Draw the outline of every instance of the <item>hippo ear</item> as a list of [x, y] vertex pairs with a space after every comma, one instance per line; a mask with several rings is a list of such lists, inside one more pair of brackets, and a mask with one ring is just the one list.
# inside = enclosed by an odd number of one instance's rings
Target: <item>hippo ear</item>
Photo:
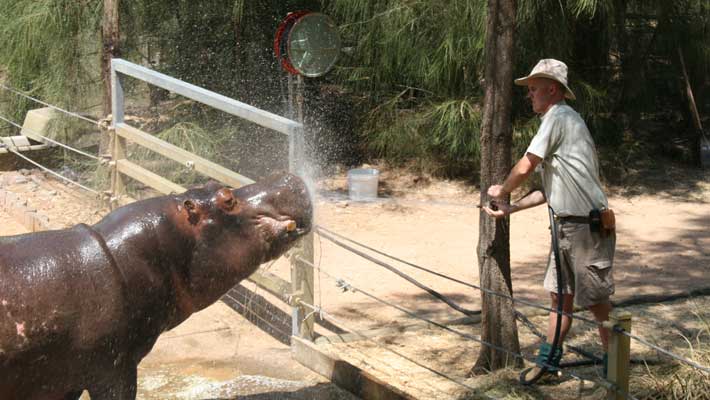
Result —
[[228, 211], [232, 211], [234, 208], [237, 202], [235, 199], [231, 190], [227, 188], [223, 188], [216, 192], [216, 203], [221, 210]]
[[188, 220], [192, 225], [196, 224], [199, 220], [199, 212], [198, 212], [196, 204], [191, 200], [188, 199], [183, 202], [183, 205], [188, 214]]

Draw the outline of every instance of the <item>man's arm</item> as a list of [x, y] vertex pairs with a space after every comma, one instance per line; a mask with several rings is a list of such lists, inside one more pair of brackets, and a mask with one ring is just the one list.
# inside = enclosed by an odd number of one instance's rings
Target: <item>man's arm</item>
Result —
[[518, 162], [513, 168], [508, 176], [505, 180], [502, 185], [493, 185], [488, 190], [488, 195], [496, 199], [501, 200], [522, 184], [535, 169], [542, 159], [536, 155], [528, 152]]
[[502, 218], [519, 211], [537, 206], [546, 202], [545, 194], [540, 190], [536, 190], [529, 193], [514, 204], [509, 205], [496, 203], [497, 210], [494, 210], [489, 207], [483, 207], [484, 211], [489, 215], [495, 218]]

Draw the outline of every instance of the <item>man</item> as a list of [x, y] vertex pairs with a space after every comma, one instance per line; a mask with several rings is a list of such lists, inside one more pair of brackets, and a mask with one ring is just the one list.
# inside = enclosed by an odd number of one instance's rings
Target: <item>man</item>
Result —
[[[575, 97], [567, 84], [567, 67], [563, 62], [552, 59], [544, 59], [539, 61], [528, 76], [515, 80], [516, 85], [527, 86], [534, 113], [541, 115], [541, 124], [524, 155], [515, 166], [502, 184], [491, 186], [487, 191], [496, 207], [484, 207], [485, 212], [494, 218], [503, 218], [512, 213], [542, 204], [547, 202], [555, 213], [563, 282], [563, 297], [559, 300], [554, 256], [551, 251], [543, 286], [550, 292], [552, 308], [556, 309], [560, 300], [565, 313], [572, 313], [574, 303], [591, 311], [597, 321], [607, 321], [612, 307], [608, 297], [614, 292], [612, 267], [615, 244], [615, 234], [610, 223], [609, 230], [596, 229], [596, 218], [590, 222], [590, 211], [595, 210], [609, 213], [607, 199], [600, 184], [595, 146], [588, 129], [581, 117], [565, 102], [566, 98], [574, 101]], [[555, 349], [551, 348], [557, 324], [557, 314], [550, 312], [546, 342], [540, 346], [536, 366], [523, 372], [521, 379], [528, 381], [540, 373], [540, 364], [548, 362], [548, 355], [552, 352], [552, 366], [558, 366], [562, 355], [562, 343], [572, 324], [572, 318], [562, 316], [559, 344]], [[507, 205], [506, 199], [540, 165], [544, 191], [534, 191], [514, 204]], [[599, 328], [599, 333], [606, 357], [609, 333], [606, 328]]]

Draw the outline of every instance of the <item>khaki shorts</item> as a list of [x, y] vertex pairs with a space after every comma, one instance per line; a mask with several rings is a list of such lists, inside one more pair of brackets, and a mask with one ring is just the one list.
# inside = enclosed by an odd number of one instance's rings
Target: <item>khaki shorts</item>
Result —
[[[559, 249], [563, 281], [563, 294], [574, 294], [575, 304], [584, 308], [594, 305], [608, 302], [610, 297], [614, 292], [614, 285], [612, 269], [616, 238], [615, 231], [603, 238], [600, 234], [591, 232], [588, 224], [557, 222]], [[556, 269], [553, 250], [551, 250], [544, 282], [544, 288], [550, 292], [558, 293]]]

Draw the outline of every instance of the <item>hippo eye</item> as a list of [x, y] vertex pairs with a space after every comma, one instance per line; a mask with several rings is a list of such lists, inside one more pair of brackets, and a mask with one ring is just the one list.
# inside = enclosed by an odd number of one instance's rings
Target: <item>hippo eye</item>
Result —
[[225, 210], [229, 211], [233, 209], [235, 205], [235, 200], [231, 191], [227, 188], [223, 188], [217, 192], [217, 203], [219, 207]]

